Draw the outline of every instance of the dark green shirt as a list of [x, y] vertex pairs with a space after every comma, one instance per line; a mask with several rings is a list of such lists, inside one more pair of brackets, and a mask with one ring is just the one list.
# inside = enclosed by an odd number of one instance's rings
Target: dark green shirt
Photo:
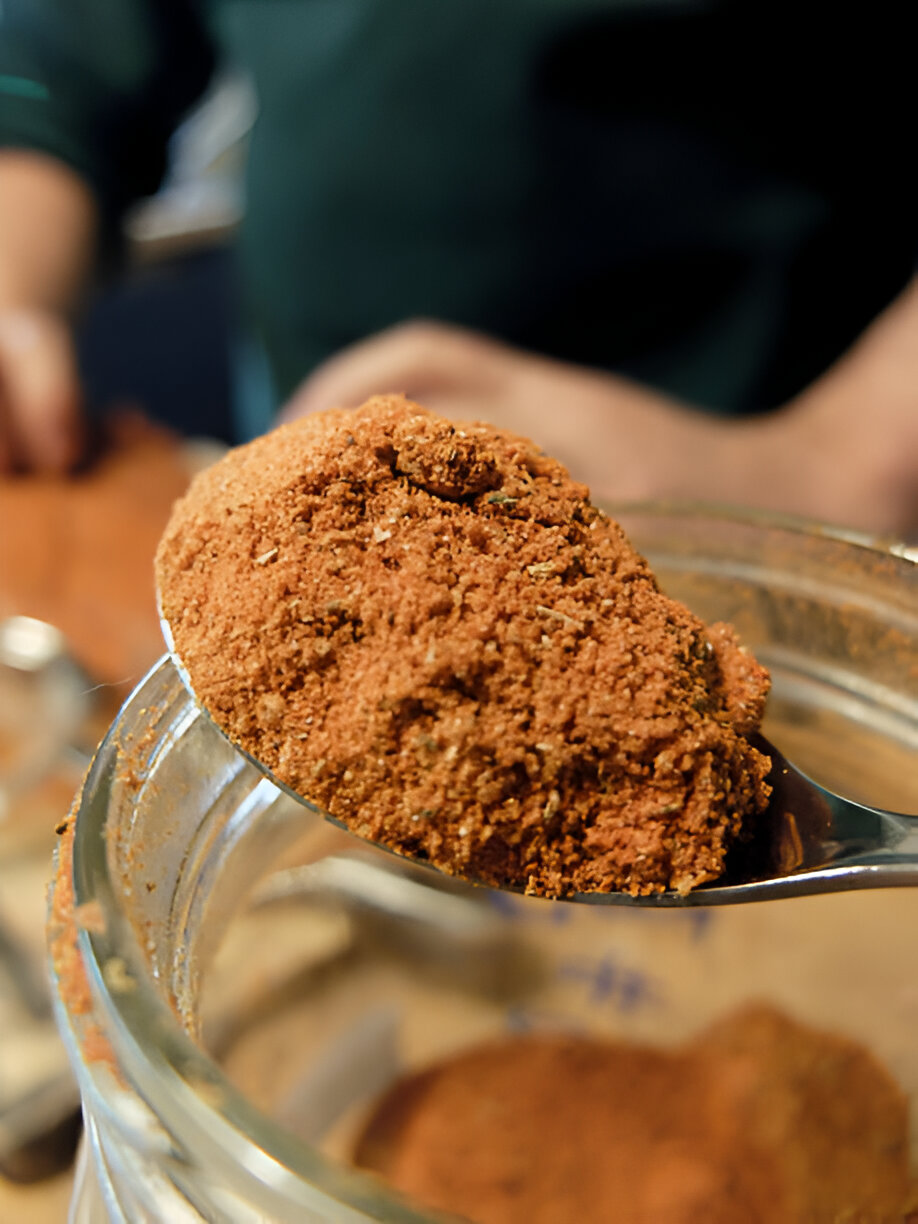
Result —
[[911, 168], [912, 73], [905, 11], [868, 29], [864, 11], [848, 19], [836, 9], [830, 31], [800, 4], [716, 4], [685, 0], [149, 0], [4, 0], [0, 22], [0, 140], [42, 148], [71, 162], [95, 184], [111, 226], [129, 201], [155, 188], [163, 169], [167, 135], [205, 86], [215, 62], [231, 63], [250, 74], [260, 107], [250, 147], [241, 268], [249, 323], [264, 343], [281, 395], [335, 349], [395, 322], [419, 316], [455, 321], [562, 358], [623, 372], [717, 411], [748, 412], [779, 404], [821, 372], [905, 285], [915, 268], [918, 198]]

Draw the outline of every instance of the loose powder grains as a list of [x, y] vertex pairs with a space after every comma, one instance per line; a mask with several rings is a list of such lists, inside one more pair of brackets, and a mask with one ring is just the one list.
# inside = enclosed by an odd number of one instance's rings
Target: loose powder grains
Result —
[[561, 465], [528, 441], [485, 424], [453, 425], [399, 396], [383, 396], [354, 411], [337, 410], [296, 421], [234, 451], [198, 477], [175, 508], [155, 562], [162, 609], [196, 694], [223, 731], [283, 782], [363, 836], [463, 877], [555, 897], [581, 891], [684, 892], [717, 877], [742, 824], [766, 808], [768, 760], [746, 740], [762, 717], [769, 677], [723, 624], [707, 625], [660, 591], [648, 564]]

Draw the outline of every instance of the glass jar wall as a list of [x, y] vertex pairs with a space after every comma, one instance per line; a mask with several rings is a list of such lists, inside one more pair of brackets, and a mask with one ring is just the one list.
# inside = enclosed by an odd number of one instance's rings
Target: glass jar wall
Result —
[[[394, 857], [351, 837], [275, 787], [224, 739], [186, 693], [171, 663], [163, 661], [130, 698], [98, 753], [77, 807], [71, 842], [62, 845], [52, 907], [58, 1016], [81, 1087], [87, 1124], [86, 1152], [74, 1210], [78, 1222], [423, 1220], [426, 1215], [347, 1163], [353, 1139], [370, 1104], [400, 1075], [495, 1035], [556, 1028], [672, 1045], [749, 999], [768, 1000], [801, 1020], [848, 1034], [868, 1046], [918, 1102], [918, 981], [913, 950], [918, 891], [878, 891], [712, 909], [688, 902], [677, 909], [603, 908], [500, 894], [408, 868]], [[829, 787], [889, 809], [918, 812], [918, 566], [900, 556], [792, 523], [685, 508], [647, 507], [618, 515], [636, 546], [648, 555], [664, 588], [708, 620], [727, 619], [772, 673], [774, 686], [765, 731], [784, 753]]]

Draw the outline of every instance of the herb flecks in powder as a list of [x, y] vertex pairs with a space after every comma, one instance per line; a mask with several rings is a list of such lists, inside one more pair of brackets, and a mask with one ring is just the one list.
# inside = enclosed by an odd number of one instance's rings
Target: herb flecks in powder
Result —
[[291, 787], [362, 835], [458, 875], [551, 896], [594, 890], [645, 894], [669, 888], [684, 892], [718, 876], [743, 820], [765, 808], [767, 760], [745, 738], [761, 721], [768, 676], [724, 625], [709, 626], [660, 592], [648, 565], [561, 465], [528, 441], [483, 424], [454, 425], [397, 396], [385, 396], [353, 412], [335, 411], [292, 423], [231, 453], [199, 477], [173, 514], [156, 559], [161, 602], [178, 651], [200, 699], [227, 734]]

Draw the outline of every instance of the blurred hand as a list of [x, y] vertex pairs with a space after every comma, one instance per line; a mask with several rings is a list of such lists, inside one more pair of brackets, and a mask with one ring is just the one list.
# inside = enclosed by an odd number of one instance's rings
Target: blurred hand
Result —
[[17, 469], [55, 472], [66, 471], [80, 459], [84, 442], [81, 391], [72, 336], [68, 324], [56, 314], [45, 310], [0, 308], [0, 472]]
[[483, 420], [529, 437], [568, 466], [574, 476], [588, 483], [596, 496], [624, 501], [677, 492], [684, 475], [686, 446], [713, 461], [718, 451], [717, 429], [709, 418], [623, 378], [545, 358], [504, 344], [465, 329], [431, 322], [410, 322], [390, 329], [335, 354], [301, 385], [281, 414], [289, 419], [334, 406], [355, 406], [373, 394], [401, 392], [436, 413], [458, 420]]
[[530, 367], [549, 364], [534, 355], [520, 353], [481, 334], [439, 323], [420, 321], [397, 325], [347, 348], [328, 360], [300, 386], [284, 412], [284, 417], [295, 417], [333, 406], [355, 406], [375, 393], [401, 392], [435, 412], [448, 416], [473, 418], [489, 406], [501, 406], [505, 415], [526, 392]]
[[401, 324], [346, 349], [323, 364], [295, 393], [282, 415], [287, 419], [334, 406], [355, 406], [374, 394], [400, 391], [430, 409], [452, 419], [485, 420], [533, 439], [590, 487], [595, 498], [609, 502], [669, 498], [747, 506], [804, 516], [817, 521], [913, 539], [918, 531], [918, 349], [913, 340], [918, 322], [918, 287], [913, 287], [868, 330], [852, 351], [790, 404], [761, 416], [734, 420], [713, 416], [618, 376], [545, 358], [456, 327], [424, 322]]

